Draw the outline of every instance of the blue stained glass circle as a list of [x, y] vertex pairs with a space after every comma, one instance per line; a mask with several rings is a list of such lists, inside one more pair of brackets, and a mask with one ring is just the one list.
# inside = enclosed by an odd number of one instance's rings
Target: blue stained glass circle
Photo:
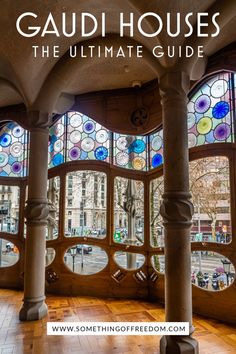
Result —
[[0, 136], [0, 145], [3, 147], [7, 147], [11, 144], [12, 138], [9, 134], [5, 133], [4, 134]]
[[108, 156], [108, 149], [104, 147], [98, 147], [95, 151], [95, 158], [98, 160], [105, 160]]
[[163, 158], [161, 154], [155, 154], [152, 159], [152, 167], [155, 168], [159, 166], [163, 163]]
[[212, 110], [213, 117], [217, 119], [221, 119], [227, 115], [229, 111], [229, 103], [224, 101], [222, 101], [218, 102], [213, 108], [213, 112]]
[[145, 149], [146, 145], [144, 141], [140, 139], [137, 139], [135, 140], [130, 144], [129, 149], [129, 153], [133, 152], [138, 154], [142, 153]]
[[94, 122], [90, 121], [86, 121], [88, 122], [85, 122], [83, 128], [84, 132], [88, 134], [92, 133], [95, 129], [95, 125]]
[[49, 138], [50, 145], [51, 143], [52, 145], [57, 141], [57, 137], [55, 135], [50, 135]]
[[57, 154], [53, 157], [52, 161], [54, 166], [57, 166], [63, 163], [64, 161], [63, 155], [61, 154]]
[[211, 103], [211, 100], [209, 96], [207, 95], [202, 95], [198, 97], [195, 102], [195, 108], [196, 112], [200, 113], [204, 113], [207, 112], [210, 107]]

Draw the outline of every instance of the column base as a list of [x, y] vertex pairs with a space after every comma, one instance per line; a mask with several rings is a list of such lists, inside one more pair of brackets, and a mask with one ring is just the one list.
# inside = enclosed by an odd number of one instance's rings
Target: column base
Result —
[[23, 306], [22, 307], [19, 313], [19, 319], [22, 321], [32, 321], [39, 320], [46, 316], [48, 312], [48, 309], [46, 304], [44, 301], [44, 300], [36, 302], [35, 302], [28, 300], [24, 300]]
[[160, 345], [160, 353], [163, 354], [199, 354], [199, 350], [198, 343], [195, 339], [190, 336], [164, 336], [161, 338]]

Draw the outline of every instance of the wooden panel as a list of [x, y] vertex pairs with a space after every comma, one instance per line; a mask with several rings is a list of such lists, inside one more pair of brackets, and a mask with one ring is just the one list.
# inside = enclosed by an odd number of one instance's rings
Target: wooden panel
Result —
[[[129, 354], [159, 354], [159, 336], [70, 336], [46, 336], [46, 321], [53, 321], [145, 321], [164, 321], [164, 310], [162, 306], [157, 304], [144, 301], [112, 299], [106, 299], [87, 297], [64, 297], [48, 296], [47, 301], [49, 312], [48, 317], [39, 321], [20, 323], [18, 317], [18, 313], [22, 303], [23, 292], [8, 290], [0, 290], [0, 354], [62, 354], [60, 353], [73, 354], [120, 354], [124, 353]], [[194, 337], [199, 341], [201, 354], [212, 354], [212, 352], [219, 354], [225, 353], [230, 354], [236, 353], [236, 328], [221, 323], [217, 321], [210, 320], [196, 316], [194, 319], [195, 332]]]

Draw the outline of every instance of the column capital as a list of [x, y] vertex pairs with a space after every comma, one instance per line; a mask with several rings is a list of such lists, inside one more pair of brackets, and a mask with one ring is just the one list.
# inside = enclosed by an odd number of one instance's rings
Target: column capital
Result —
[[194, 207], [190, 200], [191, 194], [187, 192], [179, 191], [170, 191], [172, 192], [167, 192], [163, 194], [163, 201], [160, 208], [160, 213], [163, 218], [165, 227], [169, 228], [190, 228], [192, 224], [191, 220], [194, 212]]
[[29, 225], [33, 225], [31, 224], [38, 225], [47, 225], [48, 221], [47, 222], [49, 211], [49, 209], [47, 200], [27, 200], [27, 205], [25, 209], [25, 216], [27, 220], [26, 224]]
[[49, 127], [50, 120], [49, 118], [49, 114], [46, 112], [44, 112], [36, 110], [28, 110], [28, 117], [29, 123], [31, 130], [39, 130], [37, 129], [43, 130], [47, 130]]
[[184, 98], [182, 99], [187, 100], [187, 95], [189, 91], [190, 84], [190, 80], [189, 76], [186, 72], [182, 71], [171, 72], [170, 70], [170, 72], [166, 72], [163, 76], [160, 77], [159, 82], [159, 86], [160, 94], [162, 98], [162, 103], [166, 100], [175, 100], [179, 98]]

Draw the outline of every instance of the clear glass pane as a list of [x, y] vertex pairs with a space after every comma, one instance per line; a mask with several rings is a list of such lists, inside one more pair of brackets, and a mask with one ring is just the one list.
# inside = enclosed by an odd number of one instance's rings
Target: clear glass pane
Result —
[[59, 211], [60, 189], [60, 179], [59, 177], [55, 177], [48, 180], [47, 188], [48, 206], [49, 208], [48, 223], [46, 235], [46, 239], [49, 240], [55, 239], [58, 237], [59, 221]]
[[106, 215], [107, 193], [107, 187], [106, 174], [101, 172], [93, 171], [78, 171], [67, 174], [66, 185], [66, 204], [65, 227], [65, 237], [90, 237], [102, 239], [106, 237]]
[[145, 256], [141, 254], [127, 252], [119, 251], [114, 254], [114, 259], [116, 263], [120, 266], [125, 269], [131, 270], [132, 269], [138, 269], [143, 266], [143, 265], [145, 261]]
[[19, 259], [19, 251], [17, 247], [12, 243], [4, 239], [0, 239], [0, 267], [8, 267], [14, 265]]
[[154, 269], [159, 272], [162, 273], [166, 272], [165, 271], [165, 259], [164, 255], [153, 255], [151, 258], [151, 262]]
[[192, 161], [190, 164], [190, 190], [194, 207], [193, 225], [191, 231], [191, 240], [197, 242], [206, 242], [229, 243], [231, 240], [232, 231], [231, 230], [230, 197], [229, 160], [225, 157], [218, 156], [214, 157], [209, 157]]
[[133, 180], [120, 177], [115, 177], [114, 194], [114, 241], [117, 243], [124, 243], [130, 245], [142, 245], [144, 238], [144, 185], [142, 181]]
[[102, 248], [95, 246], [83, 244], [78, 244], [68, 249], [64, 255], [64, 260], [69, 269], [74, 272], [83, 275], [89, 275], [97, 273], [104, 269], [108, 263], [108, 257], [106, 253]]
[[235, 270], [233, 264], [226, 258], [218, 253], [206, 251], [196, 251], [192, 253], [191, 261], [192, 259], [192, 283], [199, 287], [204, 289], [213, 291], [222, 290], [231, 285], [234, 280], [235, 276]]
[[162, 218], [160, 214], [160, 207], [162, 199], [162, 196], [164, 192], [164, 183], [163, 176], [160, 177], [155, 179], [150, 182], [150, 243], [152, 247], [163, 247], [164, 245], [164, 233], [163, 222]]
[[20, 192], [20, 188], [16, 186], [12, 186], [0, 185], [0, 231], [3, 232], [12, 233], [14, 234], [18, 232], [19, 216], [19, 210]]
[[46, 248], [45, 257], [45, 265], [48, 266], [52, 263], [56, 255], [55, 249], [53, 248]]

